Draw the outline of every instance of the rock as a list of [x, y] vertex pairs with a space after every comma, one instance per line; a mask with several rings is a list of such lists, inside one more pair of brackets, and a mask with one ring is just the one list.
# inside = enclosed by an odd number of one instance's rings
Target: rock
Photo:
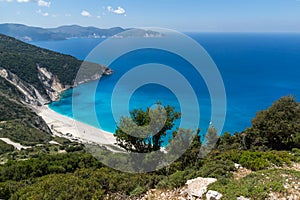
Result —
[[241, 196], [236, 199], [238, 200], [250, 200], [250, 199], [243, 196]]
[[234, 163], [234, 165], [236, 169], [240, 169], [243, 168], [240, 164]]
[[187, 181], [186, 185], [188, 186], [187, 191], [188, 195], [188, 199], [194, 199], [194, 197], [198, 198], [202, 198], [202, 197], [207, 191], [208, 184], [209, 185], [217, 181], [217, 179], [213, 178], [206, 178], [198, 177], [198, 178], [190, 180]]
[[220, 200], [221, 199], [223, 195], [216, 191], [210, 190], [206, 193], [206, 199], [209, 200]]
[[47, 103], [49, 103], [48, 97], [45, 95], [43, 96], [35, 87], [28, 83], [24, 81], [16, 75], [13, 73], [5, 69], [0, 67], [0, 77], [4, 78], [6, 80], [16, 88], [21, 94], [19, 95], [22, 101], [30, 105], [43, 105]]
[[69, 89], [69, 85], [68, 87], [64, 87], [60, 82], [59, 79], [45, 68], [43, 68], [39, 66], [37, 66], [38, 72], [38, 76], [46, 91], [46, 92], [51, 100], [54, 101], [55, 101], [59, 100], [61, 93], [67, 89]]

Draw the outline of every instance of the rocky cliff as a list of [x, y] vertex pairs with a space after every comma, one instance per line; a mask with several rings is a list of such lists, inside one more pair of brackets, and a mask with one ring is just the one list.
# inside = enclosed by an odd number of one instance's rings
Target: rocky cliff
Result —
[[39, 79], [41, 82], [47, 95], [43, 94], [37, 89], [32, 85], [23, 80], [13, 73], [3, 68], [0, 68], [0, 76], [16, 87], [22, 95], [20, 97], [22, 101], [28, 104], [33, 105], [41, 106], [49, 103], [52, 101], [58, 101], [62, 93], [66, 90], [84, 83], [100, 79], [104, 75], [110, 75], [114, 72], [108, 68], [107, 68], [102, 71], [92, 75], [89, 77], [85, 76], [83, 80], [79, 82], [75, 82], [74, 85], [63, 85], [56, 75], [53, 74], [46, 69], [41, 67], [37, 66]]
[[3, 35], [0, 34], [0, 76], [13, 85], [18, 89], [20, 93], [19, 95], [22, 101], [30, 105], [43, 105], [53, 101], [57, 101], [59, 98], [62, 92], [72, 87], [75, 87], [79, 84], [99, 79], [104, 75], [109, 75], [113, 72], [105, 66], [89, 62], [81, 61], [71, 56], [58, 53], [44, 49], [25, 43], [14, 38]]
[[40, 93], [36, 88], [19, 78], [18, 76], [3, 68], [0, 68], [0, 76], [16, 87], [22, 95], [20, 97], [22, 101], [28, 104], [34, 105], [38, 105], [39, 106], [49, 102], [49, 99], [46, 97], [40, 94]]

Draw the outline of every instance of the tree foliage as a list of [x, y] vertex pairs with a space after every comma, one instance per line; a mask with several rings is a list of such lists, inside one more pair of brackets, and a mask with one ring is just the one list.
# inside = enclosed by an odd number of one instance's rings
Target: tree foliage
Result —
[[280, 150], [289, 149], [298, 145], [298, 139], [300, 131], [300, 104], [296, 102], [295, 98], [291, 96], [287, 96], [281, 98], [277, 101], [269, 108], [263, 111], [258, 112], [256, 116], [252, 121], [252, 127], [246, 130], [246, 141], [248, 148], [255, 146], [265, 146], [268, 148]]
[[174, 126], [175, 121], [180, 118], [180, 113], [176, 112], [174, 108], [170, 106], [164, 106], [159, 105], [154, 109], [147, 108], [146, 111], [139, 109], [134, 110], [130, 113], [132, 117], [122, 117], [119, 124], [115, 135], [118, 145], [119, 145], [128, 151], [133, 152], [145, 153], [153, 151], [156, 151], [160, 149], [163, 141], [163, 137], [167, 135], [167, 131], [171, 130]]

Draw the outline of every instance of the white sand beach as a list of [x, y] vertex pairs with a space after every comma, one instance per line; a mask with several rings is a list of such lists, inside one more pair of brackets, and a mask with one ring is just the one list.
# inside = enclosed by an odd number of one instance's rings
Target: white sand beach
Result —
[[112, 133], [107, 132], [103, 130], [98, 129], [94, 127], [65, 116], [55, 112], [45, 105], [45, 106], [34, 108], [37, 110], [37, 114], [42, 117], [49, 127], [53, 133], [58, 136], [67, 138], [71, 140], [80, 142], [85, 143], [92, 143], [102, 145], [114, 145], [116, 142], [115, 138]]

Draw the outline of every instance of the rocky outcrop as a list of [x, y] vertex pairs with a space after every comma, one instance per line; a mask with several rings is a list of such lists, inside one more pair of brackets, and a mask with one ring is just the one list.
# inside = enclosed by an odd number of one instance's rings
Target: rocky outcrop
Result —
[[59, 79], [45, 68], [43, 68], [39, 66], [37, 66], [38, 70], [38, 76], [44, 87], [51, 101], [55, 101], [59, 100], [60, 96], [61, 93], [67, 89], [68, 89], [72, 86], [64, 86], [61, 84]]
[[220, 200], [221, 199], [223, 195], [216, 191], [209, 190], [206, 194], [206, 200]]
[[23, 80], [19, 77], [10, 71], [0, 67], [0, 77], [4, 78], [9, 82], [16, 87], [21, 94], [21, 100], [27, 104], [31, 105], [35, 105], [39, 106], [50, 103], [52, 101], [58, 101], [62, 92], [66, 90], [84, 83], [100, 79], [104, 75], [110, 75], [114, 72], [110, 69], [102, 66], [101, 70], [96, 73], [87, 75], [85, 73], [84, 79], [78, 82], [73, 85], [63, 85], [60, 81], [57, 76], [53, 74], [45, 68], [43, 68], [37, 65], [38, 73], [38, 77], [42, 84], [46, 93], [47, 94], [42, 94], [42, 92], [37, 90], [35, 87]]
[[45, 121], [44, 121], [42, 117], [38, 116], [34, 116], [36, 117], [32, 117], [29, 121], [30, 124], [34, 127], [46, 133], [51, 134], [52, 134], [52, 133], [49, 127]]
[[78, 72], [74, 81], [74, 83], [73, 87], [77, 87], [78, 85], [86, 83], [92, 81], [98, 80], [104, 75], [109, 75], [113, 74], [113, 70], [112, 70], [109, 68], [102, 65], [97, 64], [85, 61], [81, 64], [80, 70]]
[[7, 70], [3, 68], [0, 68], [0, 76], [16, 87], [21, 94], [21, 99], [26, 103], [32, 105], [37, 105], [39, 106], [48, 103], [49, 101], [48, 97], [46, 97], [40, 94], [40, 93], [36, 88], [24, 81], [16, 75]]
[[187, 181], [186, 185], [180, 188], [173, 189], [169, 190], [164, 190], [154, 189], [150, 190], [142, 197], [139, 199], [144, 200], [158, 199], [163, 200], [198, 200], [205, 199], [216, 200], [217, 200], [221, 199], [223, 195], [215, 191], [213, 191], [209, 190], [207, 193], [207, 189], [210, 184], [216, 182], [217, 180], [218, 179], [210, 178], [206, 178], [198, 177], [198, 178], [190, 180]]
[[188, 180], [186, 184], [187, 186], [188, 199], [197, 199], [198, 197], [200, 200], [207, 191], [207, 186], [217, 181], [217, 179], [213, 178], [206, 178], [198, 177], [198, 178], [190, 180]]

